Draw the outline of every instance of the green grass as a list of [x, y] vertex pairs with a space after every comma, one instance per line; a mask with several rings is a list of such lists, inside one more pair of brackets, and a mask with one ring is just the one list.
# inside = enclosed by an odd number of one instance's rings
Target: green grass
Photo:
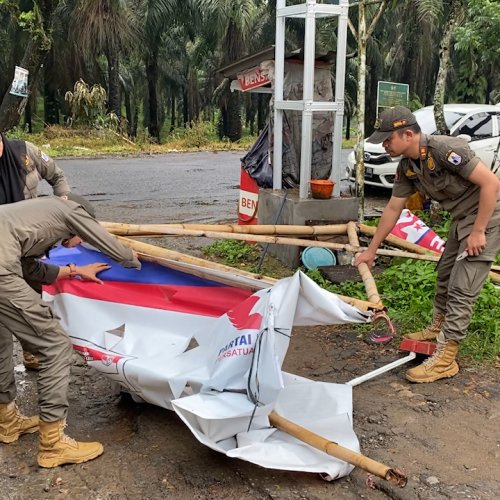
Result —
[[78, 129], [56, 126], [48, 127], [36, 133], [29, 134], [19, 129], [8, 132], [8, 137], [18, 138], [32, 142], [41, 148], [52, 157], [71, 156], [123, 155], [132, 154], [155, 154], [179, 151], [191, 152], [195, 151], [234, 150], [247, 151], [255, 141], [255, 137], [246, 134], [239, 141], [219, 140], [209, 123], [199, 123], [190, 128], [176, 130], [167, 136], [162, 144], [157, 144], [150, 140], [143, 132], [131, 141], [126, 137], [110, 130]]
[[[418, 330], [426, 326], [431, 320], [436, 277], [435, 265], [430, 262], [405, 260], [395, 263], [375, 277], [378, 289], [384, 303], [387, 307], [390, 318], [397, 324], [398, 332], [402, 335]], [[498, 314], [498, 305], [500, 301], [500, 290], [489, 279], [485, 284], [475, 305], [472, 318], [467, 337], [461, 344], [460, 353], [477, 361], [497, 361], [500, 351], [500, 318]], [[363, 283], [359, 282], [345, 282], [340, 285], [334, 285], [323, 278], [318, 271], [309, 271], [308, 275], [326, 289], [333, 292], [366, 300], [366, 296]]]
[[[130, 139], [111, 130], [103, 129], [70, 128], [56, 125], [43, 128], [43, 124], [38, 120], [33, 120], [33, 134], [26, 133], [21, 127], [8, 132], [8, 137], [26, 140], [36, 144], [52, 157], [111, 155], [146, 154], [155, 154], [173, 152], [220, 151], [229, 150], [246, 151], [250, 149], [258, 137], [250, 135], [248, 130], [244, 129], [242, 138], [238, 141], [232, 142], [227, 139], [220, 140], [217, 135], [216, 128], [213, 123], [199, 121], [186, 128], [177, 128], [171, 133], [162, 132], [162, 144], [157, 144], [149, 139], [144, 130], [140, 130], [136, 138]], [[349, 141], [343, 141], [343, 147], [352, 147], [353, 139]]]

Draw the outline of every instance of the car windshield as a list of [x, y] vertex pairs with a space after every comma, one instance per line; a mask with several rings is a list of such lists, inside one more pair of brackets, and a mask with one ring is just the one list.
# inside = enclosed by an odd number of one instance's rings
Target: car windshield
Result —
[[[437, 129], [434, 118], [433, 109], [421, 109], [414, 112], [416, 118], [423, 132], [423, 133], [431, 135], [436, 133]], [[454, 124], [462, 117], [463, 117], [465, 113], [461, 113], [445, 110], [444, 115], [445, 119], [448, 129], [451, 129]]]

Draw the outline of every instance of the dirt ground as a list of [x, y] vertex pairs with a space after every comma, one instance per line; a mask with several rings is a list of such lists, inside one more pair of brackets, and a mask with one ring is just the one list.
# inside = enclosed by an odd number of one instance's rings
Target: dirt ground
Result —
[[[75, 354], [70, 387], [70, 412], [68, 418], [68, 434], [80, 440], [100, 440], [105, 446], [105, 454], [90, 463], [47, 469], [39, 468], [36, 463], [37, 434], [25, 436], [12, 445], [0, 445], [0, 499], [18, 500], [39, 499], [115, 500], [134, 499], [208, 499], [212, 500], [289, 499], [495, 499], [500, 498], [500, 368], [474, 366], [460, 359], [461, 371], [456, 377], [431, 384], [415, 385], [404, 380], [404, 372], [413, 362], [353, 388], [354, 429], [361, 443], [362, 452], [372, 458], [405, 471], [409, 480], [405, 489], [399, 489], [356, 468], [349, 477], [328, 483], [315, 474], [285, 472], [265, 469], [255, 465], [226, 457], [200, 445], [175, 413], [151, 405], [134, 403], [127, 395], [114, 394], [108, 381], [87, 367], [79, 356]], [[387, 346], [368, 345], [351, 326], [298, 328], [294, 330], [284, 369], [313, 380], [344, 383], [407, 354], [398, 351], [397, 340]], [[36, 374], [24, 371], [18, 364], [17, 375], [20, 407], [27, 413], [36, 411]], [[175, 246], [197, 256], [197, 244], [177, 238]]]
[[[370, 478], [363, 470], [355, 469], [349, 477], [328, 483], [315, 474], [284, 472], [264, 469], [252, 464], [228, 458], [199, 444], [174, 413], [148, 404], [136, 404], [126, 395], [114, 395], [107, 380], [86, 366], [76, 353], [71, 382], [68, 433], [81, 440], [95, 439], [105, 443], [105, 455], [89, 463], [49, 469], [39, 469], [36, 463], [37, 434], [23, 436], [16, 444], [0, 446], [0, 498], [5, 499], [92, 499], [112, 500], [133, 499], [375, 499], [496, 499], [500, 497], [500, 379], [498, 369], [486, 370], [461, 363], [461, 371], [454, 379], [423, 385], [413, 385], [403, 380], [404, 366], [353, 388], [354, 400], [354, 428], [360, 440], [363, 453], [374, 459], [404, 470], [409, 479], [406, 489], [394, 487], [382, 480]], [[345, 382], [402, 356], [394, 345], [384, 347], [368, 345], [348, 327], [311, 327], [295, 329], [285, 365], [287, 371], [316, 380], [335, 382]], [[28, 412], [35, 411], [36, 397], [34, 385], [36, 375], [18, 367], [19, 405]]]

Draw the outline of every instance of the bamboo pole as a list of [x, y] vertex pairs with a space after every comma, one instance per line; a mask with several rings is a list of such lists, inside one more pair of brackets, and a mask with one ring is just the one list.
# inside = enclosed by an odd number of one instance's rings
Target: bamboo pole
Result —
[[[247, 237], [236, 237], [225, 236], [221, 233], [231, 233], [231, 230], [213, 231], [207, 228], [231, 228], [236, 225], [175, 224], [146, 225], [138, 225], [118, 223], [100, 222], [111, 234], [120, 235], [151, 237], [172, 235], [185, 236], [202, 236], [223, 239], [247, 240]], [[387, 241], [398, 246], [400, 242], [405, 242], [407, 248], [412, 252], [405, 252], [394, 250], [378, 249], [376, 254], [384, 256], [408, 258], [416, 260], [421, 260], [437, 262], [440, 258], [439, 254], [430, 251], [392, 235]], [[257, 233], [245, 232], [245, 229], [240, 232], [235, 229], [236, 234], [253, 234], [252, 241], [259, 241], [276, 244], [293, 244], [299, 246], [318, 246], [328, 248], [346, 250], [354, 253], [367, 249], [363, 247], [355, 247], [329, 242], [309, 240], [301, 240], [290, 238], [282, 238], [280, 242], [273, 239], [262, 240], [257, 236], [267, 236]], [[347, 231], [342, 232], [345, 225], [307, 226], [266, 225], [240, 226], [240, 227], [271, 228], [277, 228], [279, 234], [295, 234], [291, 231], [287, 232], [286, 227], [305, 228], [313, 228], [316, 235], [343, 234]], [[368, 235], [372, 235], [375, 231], [370, 226], [360, 225], [360, 229]], [[500, 266], [493, 265], [491, 270], [500, 272]], [[498, 277], [492, 275], [493, 280], [498, 282]], [[322, 228], [326, 228], [325, 233], [322, 232]], [[158, 232], [152, 229], [158, 227]], [[328, 228], [334, 228], [329, 233]], [[188, 225], [193, 229], [187, 229]], [[297, 242], [303, 242], [308, 244], [302, 244]], [[338, 233], [332, 232], [337, 229]]]
[[268, 235], [296, 235], [300, 236], [331, 235], [346, 234], [348, 224], [314, 226], [292, 225], [258, 225], [216, 224], [132, 224], [108, 222], [101, 221], [100, 224], [114, 234], [122, 236], [142, 236], [163, 234], [172, 235], [171, 229], [183, 229], [189, 231], [212, 231], [228, 233]]
[[358, 467], [372, 474], [382, 478], [402, 488], [406, 487], [407, 481], [407, 477], [401, 472], [396, 469], [393, 469], [362, 454], [355, 452], [336, 443], [328, 440], [286, 419], [272, 410], [268, 417], [271, 424], [282, 431], [287, 433], [301, 441], [329, 455]]
[[119, 240], [140, 254], [141, 259], [156, 262], [161, 265], [183, 271], [183, 270], [195, 275], [196, 267], [198, 276], [229, 284], [240, 286], [245, 283], [248, 285], [245, 287], [254, 291], [269, 287], [275, 284], [277, 280], [273, 278], [252, 273], [202, 259], [164, 248], [137, 241], [122, 237], [118, 237]]
[[[118, 237], [119, 240], [140, 254], [141, 259], [158, 263], [159, 265], [181, 271], [188, 272], [197, 276], [207, 278], [225, 284], [243, 286], [253, 291], [259, 290], [271, 286], [278, 281], [274, 278], [258, 275], [206, 260], [164, 248], [123, 237]], [[358, 299], [337, 294], [338, 297], [345, 302], [363, 311], [378, 311], [383, 309], [382, 305]]]
[[[355, 253], [365, 250], [366, 247], [353, 246], [349, 244], [343, 244], [325, 241], [320, 241], [287, 237], [252, 234], [250, 238], [252, 241], [265, 243], [291, 245], [307, 247], [314, 246], [339, 250], [344, 250]], [[165, 235], [188, 236], [205, 237], [217, 239], [224, 239], [245, 241], [249, 239], [249, 236], [245, 234], [229, 233], [201, 230], [188, 230], [173, 227], [168, 229], [163, 229]], [[420, 260], [438, 261], [440, 257], [432, 255], [423, 255], [395, 250], [378, 249], [376, 254], [385, 256], [410, 258]], [[142, 236], [153, 236], [144, 233]]]
[[[369, 267], [366, 263], [360, 263], [357, 267], [363, 281], [368, 298], [369, 301], [377, 303], [381, 303], [381, 299], [377, 289], [376, 283]], [[359, 240], [357, 234], [356, 222], [348, 222], [347, 229], [349, 241], [350, 244], [355, 247], [359, 247]]]

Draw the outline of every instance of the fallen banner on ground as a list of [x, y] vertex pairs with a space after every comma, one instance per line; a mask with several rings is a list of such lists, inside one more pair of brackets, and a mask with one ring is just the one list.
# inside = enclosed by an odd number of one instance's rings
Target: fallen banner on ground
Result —
[[79, 247], [75, 249], [58, 248], [50, 253], [50, 261], [61, 266], [73, 261], [78, 266], [93, 262], [109, 262], [113, 268], [100, 274], [104, 285], [78, 280], [59, 280], [44, 290], [44, 298], [53, 304], [76, 349], [84, 355], [90, 365], [105, 374], [123, 390], [131, 393], [134, 398], [174, 410], [200, 441], [214, 450], [270, 468], [324, 473], [335, 479], [346, 475], [353, 469], [351, 465], [327, 455], [270, 426], [268, 416], [272, 410], [310, 430], [355, 451], [359, 451], [359, 444], [352, 427], [352, 389], [349, 385], [315, 382], [281, 371], [292, 332], [292, 326], [369, 322], [371, 315], [352, 307], [318, 286], [301, 272], [255, 293], [221, 284], [146, 262], [141, 271], [125, 269], [94, 250]]

